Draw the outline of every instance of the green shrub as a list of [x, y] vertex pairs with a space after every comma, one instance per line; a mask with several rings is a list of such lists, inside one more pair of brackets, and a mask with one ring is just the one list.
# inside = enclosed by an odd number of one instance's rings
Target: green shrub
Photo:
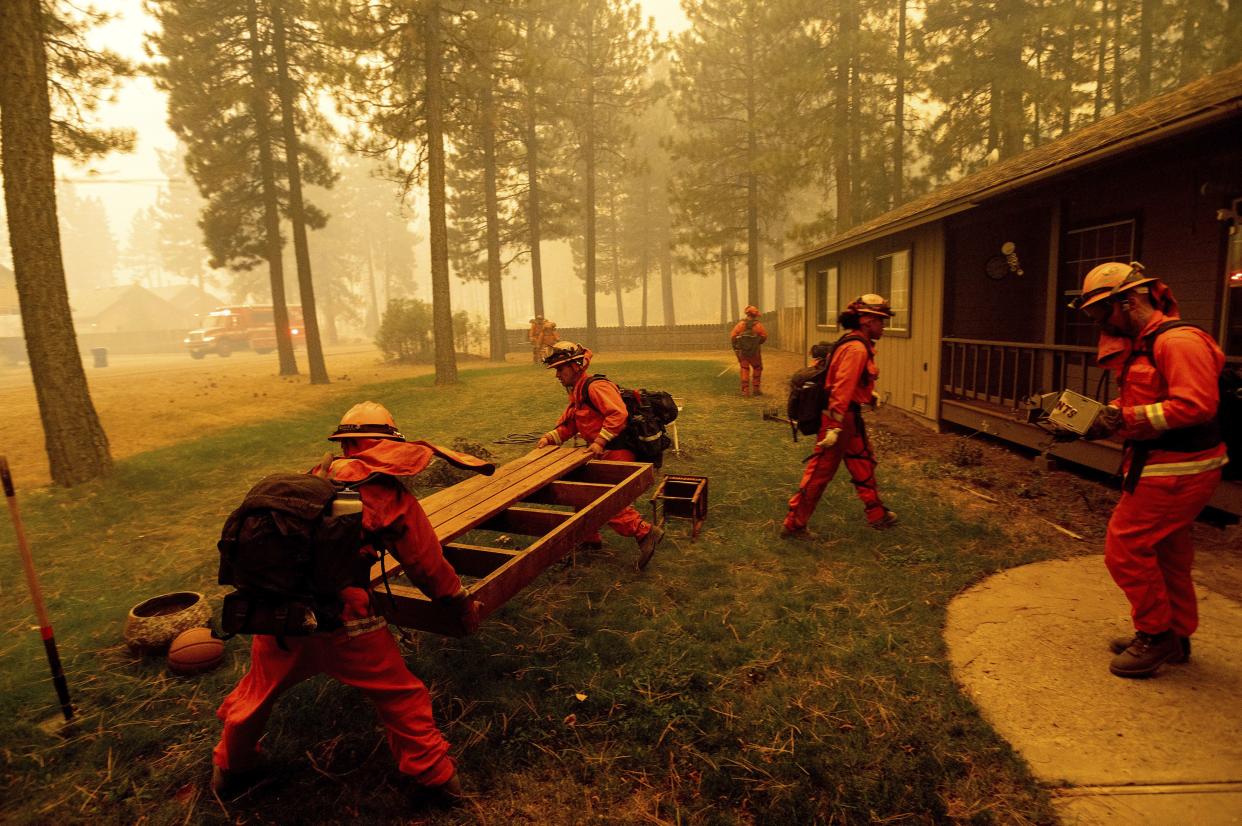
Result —
[[426, 359], [432, 343], [432, 309], [429, 304], [418, 299], [396, 298], [390, 299], [384, 313], [375, 341], [376, 345], [383, 353], [386, 361], [413, 362]]

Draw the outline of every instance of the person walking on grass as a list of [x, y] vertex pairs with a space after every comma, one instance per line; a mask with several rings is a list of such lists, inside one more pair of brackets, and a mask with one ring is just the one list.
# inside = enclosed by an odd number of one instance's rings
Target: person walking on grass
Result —
[[[258, 741], [280, 694], [303, 680], [321, 673], [362, 690], [376, 707], [399, 770], [419, 800], [453, 804], [463, 796], [449, 746], [434, 722], [429, 691], [408, 669], [383, 617], [377, 614], [369, 589], [361, 585], [340, 591], [341, 615], [335, 629], [302, 636], [253, 635], [249, 670], [216, 711], [224, 730], [213, 752], [212, 790], [222, 797], [236, 797], [263, 776]], [[329, 457], [313, 472], [337, 482], [355, 484], [361, 497], [363, 535], [367, 542], [381, 542], [400, 562], [405, 573], [430, 597], [456, 607], [468, 632], [478, 628], [479, 603], [467, 595], [456, 572], [445, 559], [438, 538], [416, 498], [405, 491], [398, 477], [418, 475], [437, 454], [458, 466], [489, 473], [492, 466], [472, 457], [423, 443], [407, 443], [386, 408], [374, 402], [362, 402], [347, 412], [329, 439], [342, 443], [343, 457]], [[377, 555], [368, 543], [358, 550], [364, 561]]]
[[[606, 378], [589, 376], [587, 369], [593, 356], [591, 351], [569, 341], [559, 341], [544, 360], [546, 368], [555, 370], [556, 378], [569, 394], [569, 403], [554, 428], [537, 441], [538, 448], [562, 444], [576, 435], [582, 436], [594, 457], [605, 460], [635, 461], [634, 453], [618, 446], [617, 440], [625, 429], [629, 414], [616, 384]], [[644, 520], [634, 507], [629, 506], [608, 522], [609, 526], [621, 536], [635, 538], [639, 548], [637, 567], [640, 571], [646, 567], [664, 534], [663, 529]], [[602, 548], [602, 540], [598, 533], [582, 544], [589, 549]]]
[[732, 347], [738, 360], [741, 379], [741, 395], [745, 397], [763, 395], [761, 391], [761, 379], [763, 368], [761, 349], [767, 338], [766, 330], [759, 320], [760, 313], [757, 307], [749, 304], [744, 311], [744, 318], [735, 325], [730, 334]]
[[876, 461], [866, 434], [861, 412], [862, 405], [876, 406], [875, 384], [879, 374], [873, 350], [893, 314], [887, 301], [879, 295], [866, 294], [853, 301], [839, 316], [839, 324], [848, 332], [840, 338], [831, 353], [825, 381], [828, 401], [815, 448], [806, 466], [798, 490], [790, 500], [781, 533], [784, 538], [806, 535], [808, 522], [823, 492], [843, 459], [857, 494], [862, 501], [868, 523], [874, 528], [885, 529], [897, 523], [896, 514], [885, 507], [879, 496], [875, 475]]
[[1164, 663], [1186, 663], [1190, 657], [1190, 638], [1198, 626], [1197, 601], [1191, 573], [1193, 558], [1192, 523], [1211, 498], [1228, 460], [1217, 415], [1219, 400], [1219, 378], [1226, 359], [1213, 337], [1180, 319], [1174, 293], [1158, 278], [1146, 276], [1140, 263], [1107, 262], [1086, 274], [1080, 296], [1071, 306], [1084, 312], [1100, 328], [1097, 362], [1114, 374], [1120, 391], [1086, 435], [1091, 439], [1117, 434], [1125, 439], [1122, 494], [1108, 522], [1104, 552], [1107, 569], [1130, 603], [1134, 635], [1112, 641], [1110, 671], [1118, 677], [1145, 677], [1155, 674]]

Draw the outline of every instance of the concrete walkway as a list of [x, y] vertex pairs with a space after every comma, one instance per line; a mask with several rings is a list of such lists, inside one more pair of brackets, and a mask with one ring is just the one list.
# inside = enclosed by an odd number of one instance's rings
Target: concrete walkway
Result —
[[1000, 573], [958, 595], [950, 605], [945, 633], [955, 677], [995, 729], [1027, 760], [1037, 778], [1052, 790], [1059, 815], [1066, 824], [1182, 824], [1200, 826], [1242, 823], [1242, 605], [1200, 586], [1200, 625], [1189, 664], [1164, 666], [1154, 679], [1130, 680], [1114, 677], [1108, 672], [1110, 638], [1131, 633], [1127, 602], [1106, 571], [1101, 555], [1032, 564]]

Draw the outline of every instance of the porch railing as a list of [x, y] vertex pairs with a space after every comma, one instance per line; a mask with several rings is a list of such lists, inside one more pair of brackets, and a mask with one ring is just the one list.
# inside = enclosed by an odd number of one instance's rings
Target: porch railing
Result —
[[945, 398], [981, 401], [1010, 409], [1018, 407], [1023, 399], [1034, 394], [1069, 389], [1105, 402], [1112, 394], [1111, 374], [1094, 364], [1096, 349], [1091, 347], [948, 338], [942, 341], [942, 387]]

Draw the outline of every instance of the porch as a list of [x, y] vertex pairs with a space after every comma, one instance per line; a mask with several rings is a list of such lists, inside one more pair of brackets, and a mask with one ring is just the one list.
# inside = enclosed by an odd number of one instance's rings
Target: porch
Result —
[[[1114, 391], [1110, 373], [1094, 365], [1095, 348], [1086, 347], [952, 338], [942, 338], [940, 419], [994, 436], [1055, 457], [1107, 473], [1116, 473], [1121, 463], [1121, 444], [1113, 441], [1053, 443], [1045, 430], [1017, 420], [1014, 414], [1024, 397], [1066, 388], [1106, 403]], [[1242, 483], [1225, 481], [1219, 487], [1210, 505], [1236, 515], [1242, 515]], [[1242, 359], [1232, 358], [1229, 363], [1239, 363]]]

